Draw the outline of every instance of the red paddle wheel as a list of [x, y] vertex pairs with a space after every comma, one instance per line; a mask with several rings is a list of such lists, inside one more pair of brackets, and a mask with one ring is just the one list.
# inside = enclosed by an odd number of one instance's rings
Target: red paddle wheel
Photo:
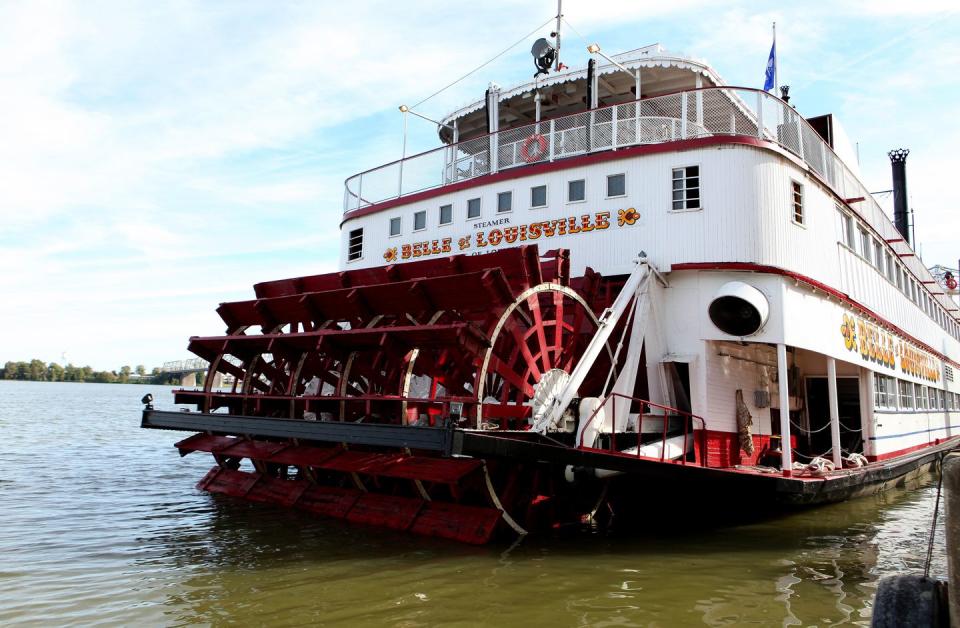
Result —
[[[567, 251], [554, 251], [541, 260], [536, 247], [519, 247], [479, 256], [459, 256], [256, 284], [254, 300], [221, 304], [217, 311], [228, 327], [224, 336], [190, 338], [189, 350], [211, 362], [203, 390], [176, 390], [176, 403], [195, 405], [202, 413], [396, 427], [385, 440], [358, 445], [305, 442], [296, 438], [227, 436], [212, 430], [177, 443], [182, 455], [194, 451], [212, 452], [217, 464], [198, 485], [209, 491], [292, 506], [325, 515], [477, 543], [487, 542], [499, 525], [521, 533], [547, 511], [544, 506], [562, 494], [562, 470], [541, 462], [440, 456], [411, 448], [404, 436], [413, 428], [462, 428], [523, 441], [533, 435], [528, 427], [541, 402], [568, 378], [597, 328], [597, 315], [611, 301], [611, 285], [589, 269], [582, 278], [570, 279]], [[613, 352], [608, 349], [591, 370], [579, 391], [581, 396], [598, 396], [610, 371]], [[212, 387], [222, 374], [233, 377], [229, 391]], [[560, 511], [549, 509], [548, 522]], [[241, 470], [244, 458], [253, 467]]]

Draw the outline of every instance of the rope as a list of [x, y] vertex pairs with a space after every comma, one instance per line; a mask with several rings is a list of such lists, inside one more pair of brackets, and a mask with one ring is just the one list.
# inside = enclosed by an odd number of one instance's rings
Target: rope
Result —
[[939, 476], [933, 518], [929, 537], [924, 574], [924, 578], [928, 578], [931, 566], [935, 534], [942, 488], [943, 472], [943, 456], [941, 455], [938, 459], [937, 463], [939, 468]]
[[791, 422], [791, 426], [795, 428], [800, 432], [807, 434], [815, 434], [820, 432], [830, 427], [830, 423], [826, 423], [825, 425], [818, 429], [814, 430], [806, 430], [792, 421]]
[[590, 44], [579, 31], [565, 18], [561, 19], [581, 40], [583, 44], [588, 45]]
[[[805, 430], [799, 425], [792, 421], [791, 422], [791, 426], [795, 428], [800, 432], [807, 434], [815, 434], [825, 430], [830, 427], [830, 423], [827, 423], [820, 428], [813, 430]], [[862, 429], [853, 429], [848, 427], [838, 420], [839, 426], [848, 432], [862, 432]]]
[[545, 22], [499, 53], [495, 56], [469, 72], [423, 99], [409, 108], [413, 109], [416, 108], [453, 86], [462, 81], [499, 58], [552, 22], [557, 17], [553, 16]]
[[832, 454], [832, 447], [821, 454], [817, 454], [813, 456], [808, 456], [804, 454], [794, 451], [793, 452], [794, 457], [804, 458], [811, 461], [817, 458], [824, 458], [829, 460], [828, 455]]
[[853, 429], [848, 427], [841, 422], [837, 421], [841, 427], [849, 432], [862, 432], [862, 428], [860, 429]]

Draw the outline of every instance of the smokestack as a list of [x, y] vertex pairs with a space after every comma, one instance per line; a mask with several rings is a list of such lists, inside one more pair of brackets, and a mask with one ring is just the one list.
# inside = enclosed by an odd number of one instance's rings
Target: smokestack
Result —
[[897, 229], [907, 243], [912, 245], [909, 233], [908, 203], [905, 167], [906, 160], [910, 149], [897, 149], [889, 152], [888, 155], [891, 161], [894, 199], [894, 221]]

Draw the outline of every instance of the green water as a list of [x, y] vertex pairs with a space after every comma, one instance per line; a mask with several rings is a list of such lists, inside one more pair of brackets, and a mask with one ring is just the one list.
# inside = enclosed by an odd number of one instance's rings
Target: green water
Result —
[[[676, 534], [605, 535], [587, 530], [567, 531], [552, 537], [478, 548], [319, 519], [312, 515], [200, 493], [192, 487], [212, 464], [210, 457], [194, 454], [182, 459], [171, 446], [183, 433], [139, 430], [139, 398], [149, 389], [163, 406], [171, 407], [169, 389], [159, 387], [0, 382], [0, 625], [180, 625], [511, 626], [779, 626], [868, 625], [875, 582], [884, 575], [922, 571], [935, 490], [931, 484], [752, 524]], [[945, 576], [946, 560], [942, 534], [937, 536], [932, 573]]]

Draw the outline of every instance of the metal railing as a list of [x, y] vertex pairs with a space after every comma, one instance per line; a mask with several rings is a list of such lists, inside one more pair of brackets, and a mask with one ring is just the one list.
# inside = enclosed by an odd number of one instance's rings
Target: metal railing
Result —
[[863, 186], [810, 125], [788, 104], [764, 91], [746, 88], [712, 87], [692, 90], [605, 107], [513, 128], [428, 151], [354, 175], [346, 180], [344, 211], [348, 212], [388, 200], [516, 167], [629, 146], [661, 143], [712, 136], [753, 136], [779, 145], [798, 156], [844, 198], [870, 197]]
[[[680, 437], [681, 433], [671, 433], [670, 426], [672, 418], [679, 418], [682, 425], [683, 446], [681, 454], [676, 463], [686, 465], [690, 445], [695, 444], [694, 438], [699, 437], [701, 442], [699, 454], [694, 446], [694, 463], [707, 467], [706, 428], [704, 419], [698, 415], [667, 406], [619, 393], [613, 393], [606, 397], [588, 418], [581, 429], [577, 447], [583, 449], [597, 449], [594, 443], [585, 444], [584, 439], [590, 426], [608, 405], [612, 407], [609, 431], [605, 431], [602, 425], [596, 436], [609, 434], [609, 442], [603, 450], [612, 453], [625, 453], [616, 446], [617, 426], [617, 406], [622, 404], [614, 403], [618, 398], [626, 402], [627, 414], [625, 420], [621, 415], [622, 429], [618, 431], [622, 435], [629, 433], [631, 414], [629, 410], [631, 404], [638, 404], [634, 429], [636, 436], [636, 452], [625, 454], [641, 458], [650, 458], [641, 454], [642, 447], [660, 442], [659, 462], [674, 462], [666, 457], [668, 438]], [[642, 443], [644, 419], [662, 422], [660, 440]], [[694, 421], [699, 422], [699, 430], [695, 429]], [[653, 413], [654, 408], [661, 412]]]

